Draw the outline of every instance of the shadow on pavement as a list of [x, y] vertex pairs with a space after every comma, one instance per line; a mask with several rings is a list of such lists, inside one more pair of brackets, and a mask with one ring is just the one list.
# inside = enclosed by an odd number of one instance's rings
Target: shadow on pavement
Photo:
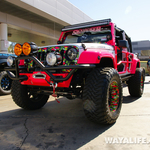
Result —
[[123, 103], [130, 103], [134, 102], [140, 98], [138, 97], [131, 97], [130, 95], [128, 96], [123, 96]]
[[[33, 111], [27, 111], [22, 109], [18, 109], [10, 111], [0, 113], [0, 145], [1, 149], [6, 150], [24, 150], [28, 149], [37, 150], [46, 150], [44, 149], [53, 150], [57, 149], [66, 150], [75, 150], [81, 147], [97, 137], [110, 128], [113, 125], [99, 125], [89, 121], [85, 116], [83, 110], [82, 106], [82, 102], [79, 98], [73, 101], [70, 101], [64, 98], [59, 98], [60, 104], [55, 101], [49, 101], [42, 109]], [[98, 142], [103, 142], [102, 140]]]
[[[133, 97], [129, 95], [125, 96], [123, 96], [123, 103], [131, 103], [141, 98], [139, 97]], [[127, 85], [125, 84], [123, 84], [123, 88], [127, 88]], [[145, 80], [144, 84], [150, 84], [150, 82], [146, 82]], [[145, 88], [145, 87], [144, 86], [144, 88]], [[144, 93], [143, 92], [143, 94], [144, 94]]]

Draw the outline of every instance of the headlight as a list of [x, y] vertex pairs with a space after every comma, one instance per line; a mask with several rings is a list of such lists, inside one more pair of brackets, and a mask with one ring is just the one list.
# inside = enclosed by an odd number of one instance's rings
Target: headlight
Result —
[[62, 62], [62, 57], [59, 53], [55, 52], [56, 53], [48, 53], [46, 57], [46, 60], [47, 64], [51, 66], [56, 65], [60, 65]]
[[16, 44], [14, 48], [14, 51], [17, 56], [20, 56], [22, 52], [22, 46], [20, 44]]
[[77, 50], [75, 48], [71, 48], [67, 50], [66, 55], [69, 60], [71, 60], [71, 61], [76, 59], [77, 55]]
[[10, 68], [13, 64], [14, 60], [10, 55], [7, 59], [7, 64]]
[[48, 65], [52, 66], [56, 64], [57, 60], [56, 55], [53, 53], [48, 53], [46, 57], [46, 61]]
[[21, 49], [23, 49], [23, 53], [26, 55], [29, 55], [31, 52], [31, 48], [30, 44], [26, 42], [26, 43], [23, 44], [23, 48]]

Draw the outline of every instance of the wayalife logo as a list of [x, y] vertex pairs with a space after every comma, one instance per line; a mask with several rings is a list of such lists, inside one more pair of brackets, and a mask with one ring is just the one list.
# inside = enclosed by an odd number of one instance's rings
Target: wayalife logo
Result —
[[105, 137], [105, 143], [108, 144], [150, 144], [150, 139], [148, 139], [145, 137]]

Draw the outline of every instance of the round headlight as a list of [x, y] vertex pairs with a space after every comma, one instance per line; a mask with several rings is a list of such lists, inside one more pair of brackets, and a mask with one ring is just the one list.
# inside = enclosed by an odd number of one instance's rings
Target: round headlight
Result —
[[16, 44], [14, 48], [14, 51], [17, 56], [20, 56], [22, 52], [22, 46], [20, 44]]
[[23, 44], [23, 48], [21, 49], [23, 49], [23, 53], [26, 55], [29, 55], [31, 51], [31, 47], [29, 43], [28, 44], [27, 42]]
[[7, 64], [9, 67], [13, 65], [14, 60], [10, 55], [7, 59]]
[[68, 49], [66, 53], [69, 60], [75, 60], [77, 56], [77, 50], [75, 48], [72, 48]]
[[53, 53], [48, 53], [46, 57], [46, 61], [48, 65], [52, 66], [56, 64], [57, 59], [55, 54]]

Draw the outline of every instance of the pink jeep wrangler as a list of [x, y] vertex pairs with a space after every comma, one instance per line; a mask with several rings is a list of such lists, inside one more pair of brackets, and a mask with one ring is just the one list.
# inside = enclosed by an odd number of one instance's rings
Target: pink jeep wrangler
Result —
[[[63, 96], [69, 99], [82, 98], [85, 115], [91, 120], [98, 123], [111, 124], [115, 122], [119, 115], [121, 108], [123, 96], [122, 91], [122, 82], [126, 83], [128, 87], [131, 96], [139, 97], [142, 95], [144, 87], [144, 71], [140, 67], [140, 61], [135, 54], [132, 53], [132, 49], [131, 40], [124, 31], [111, 22], [111, 19], [102, 20], [89, 22], [67, 26], [63, 28], [57, 45], [51, 45], [42, 47], [38, 47], [33, 43], [16, 44], [14, 50], [15, 54], [19, 57], [13, 58], [8, 57], [9, 67], [5, 69], [12, 80], [12, 97], [15, 103], [22, 108], [31, 110], [38, 109], [44, 106], [48, 100], [50, 95], [51, 95], [57, 99], [59, 96]], [[11, 71], [15, 71], [16, 73], [12, 75]]]

